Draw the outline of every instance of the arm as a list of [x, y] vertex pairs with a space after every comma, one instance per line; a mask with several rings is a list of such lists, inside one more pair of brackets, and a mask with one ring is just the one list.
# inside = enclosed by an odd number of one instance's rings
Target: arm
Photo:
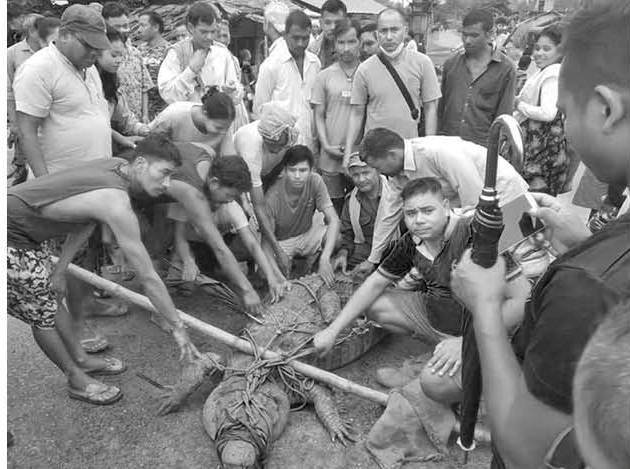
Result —
[[540, 106], [529, 104], [523, 101], [519, 101], [516, 107], [524, 116], [530, 119], [543, 122], [550, 122], [554, 120], [557, 114], [558, 110], [556, 106], [558, 95], [558, 77], [550, 77], [543, 82], [541, 86], [540, 97]]
[[325, 221], [327, 228], [325, 238], [325, 244], [320, 258], [330, 261], [340, 230], [340, 220], [333, 206], [331, 205], [323, 210]]
[[208, 202], [202, 194], [187, 184], [173, 180], [167, 192], [180, 203], [186, 210], [190, 222], [197, 230], [200, 235], [215, 254], [218, 263], [225, 272], [227, 276], [241, 292], [247, 307], [257, 309], [260, 305], [260, 300], [248, 279], [241, 271], [234, 256], [225, 243], [213, 220]]
[[52, 273], [51, 278], [52, 289], [60, 296], [64, 296], [66, 292], [65, 276], [67, 268], [70, 263], [79, 250], [87, 241], [93, 232], [96, 225], [94, 223], [90, 223], [79, 231], [71, 233], [67, 236], [60, 255]]
[[146, 122], [145, 123], [149, 122], [149, 117], [148, 112], [149, 108], [148, 97], [148, 92], [143, 92], [142, 95], [142, 122]]
[[141, 108], [142, 114], [139, 116], [142, 122], [146, 123], [149, 121], [148, 114], [149, 110], [148, 97], [148, 91], [156, 86], [152, 79], [150, 74], [147, 68], [144, 64], [141, 54], [139, 52], [139, 60], [140, 60], [143, 78], [143, 84]]
[[512, 115], [514, 103], [514, 99], [516, 95], [516, 71], [513, 66], [507, 75], [504, 81], [500, 100], [496, 109], [495, 118], [503, 114]]
[[174, 244], [176, 253], [181, 260], [183, 265], [182, 274], [182, 280], [190, 282], [195, 281], [199, 273], [199, 269], [187, 239], [186, 238], [186, 222], [176, 221], [174, 229]]
[[38, 177], [48, 174], [44, 156], [39, 143], [38, 130], [44, 119], [27, 114], [18, 111], [17, 116], [17, 120], [20, 136], [21, 148], [35, 176]]
[[[261, 186], [257, 187], [253, 187], [250, 193], [251, 195], [253, 206], [259, 225], [263, 239], [266, 240], [277, 259], [281, 259], [286, 256], [279, 243], [276, 237], [272, 220], [268, 213], [263, 191]], [[281, 269], [285, 271], [285, 266], [281, 265]]]
[[340, 221], [340, 230], [341, 236], [340, 253], [345, 250], [346, 254], [350, 254], [354, 248], [354, 232], [350, 218], [348, 198], [345, 199]]
[[[482, 175], [480, 175], [473, 158], [456, 147], [443, 146], [439, 148], [434, 148], [429, 157], [431, 159], [426, 163], [434, 165], [434, 170], [444, 178], [458, 195], [462, 207], [476, 206], [483, 187]], [[483, 154], [483, 159], [485, 162], [485, 155], [486, 151], [485, 147], [475, 146], [473, 150]]]
[[139, 121], [137, 117], [129, 108], [125, 98], [121, 95], [119, 95], [114, 111], [111, 117], [111, 121], [116, 123], [118, 128], [122, 131], [123, 134], [130, 135], [147, 135], [149, 132], [149, 126]]
[[382, 195], [378, 208], [374, 231], [372, 248], [367, 261], [374, 265], [378, 264], [381, 259], [383, 251], [394, 234], [402, 218], [402, 199], [400, 195], [401, 189], [395, 181], [390, 180], [389, 190]]
[[169, 104], [179, 101], [187, 101], [193, 95], [195, 88], [195, 81], [197, 74], [189, 67], [183, 68], [183, 70], [176, 53], [174, 49], [169, 50], [160, 67], [158, 75], [158, 86], [159, 92], [164, 101]]
[[353, 104], [352, 107], [345, 144], [345, 149], [344, 153], [343, 166], [346, 167], [349, 161], [349, 158], [353, 148], [354, 144], [357, 140], [363, 124], [363, 120], [366, 112], [366, 105], [357, 105]]
[[262, 105], [272, 100], [275, 80], [272, 70], [270, 69], [271, 65], [266, 59], [260, 66], [258, 78], [256, 82], [253, 107], [253, 111], [256, 115], [260, 115]]
[[438, 99], [428, 102], [423, 103], [423, 107], [425, 115], [425, 136], [433, 135], [437, 135], [437, 122], [438, 120], [437, 115], [437, 111]]

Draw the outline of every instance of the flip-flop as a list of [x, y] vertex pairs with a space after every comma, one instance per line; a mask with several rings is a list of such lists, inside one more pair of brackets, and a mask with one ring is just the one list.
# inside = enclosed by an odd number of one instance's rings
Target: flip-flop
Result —
[[90, 338], [81, 340], [80, 344], [84, 351], [88, 353], [93, 354], [101, 352], [107, 349], [110, 345], [106, 338], [97, 336]]
[[86, 370], [85, 372], [90, 375], [117, 375], [123, 373], [127, 368], [125, 364], [119, 359], [112, 357], [105, 357], [104, 360], [106, 364], [105, 367], [100, 368], [93, 370]]
[[121, 390], [115, 386], [100, 384], [89, 384], [84, 390], [80, 390], [68, 387], [67, 391], [70, 398], [96, 405], [107, 405], [115, 403], [122, 398], [123, 394]]

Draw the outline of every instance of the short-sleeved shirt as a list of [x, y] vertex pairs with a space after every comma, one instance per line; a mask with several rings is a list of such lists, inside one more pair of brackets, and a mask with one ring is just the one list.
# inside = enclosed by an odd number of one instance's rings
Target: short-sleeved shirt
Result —
[[[374, 128], [383, 127], [391, 130], [406, 138], [413, 138], [418, 136], [417, 126], [418, 122], [412, 119], [410, 110], [406, 102], [391, 75], [380, 60], [378, 56], [374, 55], [362, 63], [357, 70], [353, 84], [351, 104], [358, 105], [367, 105], [367, 116], [365, 126], [365, 133]], [[434, 101], [440, 98], [441, 94], [434, 66], [429, 57], [421, 53], [404, 49], [398, 57], [390, 61], [406, 86], [416, 107], [420, 109], [423, 103]]]
[[461, 335], [464, 309], [461, 305], [453, 296], [450, 288], [451, 270], [453, 262], [459, 260], [465, 249], [469, 246], [472, 234], [470, 226], [472, 218], [459, 218], [452, 213], [446, 232], [446, 238], [442, 249], [434, 259], [430, 259], [421, 242], [410, 232], [405, 233], [396, 243], [392, 251], [379, 267], [378, 272], [389, 279], [398, 280], [403, 278], [414, 266], [422, 277], [429, 320], [432, 326], [441, 332], [453, 335]]
[[263, 139], [258, 130], [259, 121], [257, 120], [241, 127], [237, 131], [234, 136], [234, 142], [236, 153], [245, 160], [250, 171], [253, 187], [263, 187], [262, 178], [270, 173], [277, 165], [281, 163], [285, 152], [273, 153], [265, 151], [263, 144]]
[[448, 59], [443, 66], [442, 81], [442, 98], [439, 108], [440, 120], [439, 133], [444, 135], [457, 136], [483, 146], [487, 146], [488, 132], [491, 124], [495, 118], [502, 114], [512, 114], [516, 82], [516, 69], [511, 60], [498, 50], [494, 52], [486, 71], [474, 80], [466, 64], [464, 52]]
[[[372, 240], [379, 205], [384, 185], [386, 181], [384, 176], [379, 176], [379, 186], [378, 196], [372, 199], [362, 192], [357, 190], [356, 197], [360, 208], [358, 221], [366, 244], [371, 248]], [[346, 195], [341, 216], [341, 242], [340, 249], [346, 249], [351, 256], [355, 248], [355, 235], [351, 220], [350, 209], [350, 200], [353, 196], [354, 190]]]
[[313, 216], [316, 210], [322, 212], [333, 205], [321, 175], [311, 172], [306, 182], [296, 206], [289, 206], [285, 179], [278, 180], [269, 190], [266, 195], [266, 202], [270, 217], [274, 221], [276, 238], [280, 241], [298, 236], [306, 232], [311, 228]]
[[587, 342], [604, 316], [609, 312], [610, 308], [619, 302], [630, 298], [630, 215], [625, 215], [611, 222], [600, 232], [592, 236], [579, 246], [559, 257], [547, 270], [534, 289], [521, 327], [513, 340], [514, 350], [521, 363], [528, 389], [538, 400], [566, 414], [573, 413], [572, 384], [576, 365]]
[[[213, 220], [222, 236], [228, 234], [234, 234], [249, 226], [249, 223], [246, 215], [242, 208], [235, 200], [226, 204], [222, 204], [218, 207], [212, 210]], [[186, 232], [186, 236], [189, 241], [200, 242], [204, 240], [194, 227], [189, 223], [189, 219], [186, 210], [178, 203], [174, 203], [169, 205], [167, 213], [167, 217], [176, 221], [188, 223]]]
[[127, 43], [126, 48], [126, 52], [120, 65], [117, 73], [119, 80], [119, 92], [124, 95], [128, 103], [130, 109], [137, 117], [142, 118], [142, 94], [155, 87], [155, 85], [144, 63], [142, 54], [134, 47]]
[[16, 110], [35, 117], [44, 119], [40, 129], [40, 146], [43, 153], [45, 162], [50, 173], [70, 169], [82, 162], [112, 157], [111, 132], [108, 104], [104, 96], [101, 80], [95, 67], [86, 68], [84, 77], [53, 44], [38, 51], [21, 66], [17, 72], [13, 87], [16, 103]]
[[[352, 91], [353, 75], [348, 77], [337, 61], [317, 75], [311, 97], [311, 103], [315, 105], [325, 105], [325, 124], [328, 143], [333, 146], [345, 144], [345, 140], [348, 128], [352, 108], [350, 102]], [[319, 165], [320, 169], [329, 172], [343, 172], [342, 160], [333, 158], [322, 149], [320, 154]]]
[[192, 107], [201, 105], [199, 103], [182, 101], [171, 104], [158, 115], [149, 125], [152, 131], [166, 133], [173, 142], [185, 142], [197, 144], [213, 155], [217, 152], [225, 136], [223, 135], [213, 135], [202, 133], [195, 125], [192, 118]]

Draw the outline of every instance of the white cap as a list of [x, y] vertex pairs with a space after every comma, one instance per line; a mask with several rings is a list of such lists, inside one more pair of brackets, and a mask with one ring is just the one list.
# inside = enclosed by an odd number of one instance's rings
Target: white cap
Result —
[[285, 23], [290, 11], [289, 7], [286, 4], [274, 1], [267, 5], [264, 11], [264, 17], [265, 21], [273, 26], [279, 34], [284, 34], [285, 28]]

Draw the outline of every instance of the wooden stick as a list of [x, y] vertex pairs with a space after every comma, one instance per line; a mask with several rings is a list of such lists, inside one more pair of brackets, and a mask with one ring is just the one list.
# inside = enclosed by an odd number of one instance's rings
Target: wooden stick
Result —
[[[388, 394], [360, 385], [335, 374], [295, 360], [291, 360], [287, 363], [296, 370], [306, 376], [321, 382], [385, 406], [388, 399]], [[68, 272], [77, 278], [109, 293], [124, 299], [136, 305], [153, 312], [158, 313], [147, 297], [72, 264], [68, 268]], [[221, 329], [204, 322], [181, 311], [177, 310], [184, 322], [193, 329], [235, 349], [253, 355], [254, 349], [250, 343], [231, 334]], [[269, 350], [263, 351], [262, 347], [257, 347], [263, 358], [270, 359], [283, 358], [280, 354]], [[52, 258], [56, 262], [58, 258]]]

